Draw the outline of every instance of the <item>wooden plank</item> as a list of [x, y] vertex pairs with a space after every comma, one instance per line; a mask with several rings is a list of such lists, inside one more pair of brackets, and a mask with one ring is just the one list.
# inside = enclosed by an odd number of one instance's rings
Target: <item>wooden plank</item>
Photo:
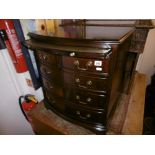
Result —
[[129, 95], [124, 94], [120, 94], [122, 95], [120, 96], [118, 101], [117, 101], [118, 103], [114, 113], [113, 114], [109, 119], [108, 122], [107, 127], [108, 129], [107, 134], [121, 134], [121, 133], [123, 126], [126, 116], [127, 111], [128, 109], [129, 99]]
[[143, 125], [144, 107], [145, 98], [146, 82], [146, 76], [143, 74], [136, 74], [135, 77], [133, 86], [129, 102], [129, 106], [128, 109], [122, 131], [122, 134], [142, 134], [143, 129]]
[[121, 94], [121, 97], [119, 98], [117, 106], [115, 111], [112, 117], [109, 119], [108, 124], [108, 129], [107, 134], [126, 134], [124, 135], [133, 134], [142, 134], [143, 126], [144, 107], [145, 98], [146, 80], [146, 76], [143, 74], [137, 73], [134, 75], [134, 79], [130, 94]]

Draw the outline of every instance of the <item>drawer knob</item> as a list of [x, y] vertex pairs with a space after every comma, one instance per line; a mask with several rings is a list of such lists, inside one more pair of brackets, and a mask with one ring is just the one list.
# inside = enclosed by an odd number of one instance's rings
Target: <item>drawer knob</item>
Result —
[[75, 60], [74, 63], [74, 65], [78, 66], [79, 65], [79, 61], [77, 60]]
[[79, 100], [80, 98], [80, 96], [78, 95], [76, 95], [76, 99]]
[[88, 82], [87, 80], [87, 85], [91, 86], [92, 85], [92, 81], [90, 79]]
[[47, 56], [44, 55], [43, 58], [45, 60], [47, 60]]
[[51, 97], [46, 94], [47, 99], [52, 103], [55, 103], [55, 101], [53, 97]]
[[49, 89], [53, 89], [53, 87], [50, 83], [45, 81], [44, 83], [45, 87], [47, 87]]
[[70, 54], [71, 57], [75, 56], [75, 52], [73, 52], [71, 53]]
[[79, 115], [80, 115], [80, 111], [76, 111], [76, 114]]
[[81, 81], [79, 80], [81, 79], [77, 78], [74, 80], [78, 83]]
[[42, 59], [42, 55], [40, 54], [38, 54], [39, 59]]
[[91, 102], [93, 100], [90, 98], [91, 97], [87, 98], [87, 102]]
[[93, 63], [92, 61], [88, 61], [86, 65], [86, 66], [90, 67], [94, 64]]
[[44, 73], [47, 74], [51, 74], [51, 71], [47, 70], [49, 69], [43, 68]]
[[89, 114], [87, 114], [86, 117], [89, 118], [92, 116]]

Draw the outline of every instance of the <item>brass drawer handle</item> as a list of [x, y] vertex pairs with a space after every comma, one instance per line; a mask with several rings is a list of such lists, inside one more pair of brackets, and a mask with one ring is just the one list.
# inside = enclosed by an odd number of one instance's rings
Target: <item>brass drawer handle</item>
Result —
[[40, 54], [38, 54], [39, 59], [42, 59], [42, 55]]
[[87, 85], [90, 86], [92, 85], [92, 81], [90, 79], [88, 82], [87, 80]]
[[78, 95], [76, 95], [76, 100], [80, 100], [80, 96]]
[[86, 100], [86, 101], [90, 103], [92, 100], [89, 96]]
[[46, 94], [47, 99], [51, 102], [54, 103], [55, 103], [55, 99], [54, 101], [53, 96], [52, 98]]
[[53, 86], [51, 85], [48, 87], [51, 89], [53, 89]]
[[51, 72], [50, 71], [46, 71], [46, 74], [51, 74]]
[[45, 68], [44, 67], [44, 72], [47, 74], [51, 74], [51, 71], [50, 71]]
[[77, 77], [75, 80], [76, 83], [79, 83], [80, 81], [79, 77], [78, 79]]
[[49, 89], [53, 89], [53, 87], [51, 83], [49, 82], [47, 82], [46, 85], [47, 85]]
[[48, 57], [45, 55], [43, 55], [43, 60], [47, 60]]
[[80, 112], [81, 111], [76, 111], [76, 113], [80, 118], [85, 120], [91, 117], [91, 114], [87, 113], [89, 114], [86, 114], [86, 116], [82, 116]]
[[85, 102], [79, 101], [80, 104], [87, 105], [87, 103]]
[[86, 64], [86, 68], [82, 68], [81, 69], [80, 64], [78, 60], [76, 60], [75, 59], [74, 64], [77, 68], [79, 70], [83, 71], [87, 71], [89, 67], [90, 67], [94, 64], [93, 63], [92, 61], [88, 61]]
[[92, 61], [88, 61], [86, 65], [87, 67], [91, 67], [93, 64], [93, 62]]
[[[88, 85], [89, 87], [90, 86], [93, 84], [91, 80], [90, 80], [86, 82], [87, 85], [87, 86], [85, 86], [79, 84], [78, 87], [80, 87], [86, 89]], [[78, 78], [76, 78], [75, 81], [76, 83], [80, 83], [80, 79]]]
[[82, 85], [78, 85], [78, 87], [86, 89], [87, 87]]
[[[80, 83], [80, 79], [78, 78], [76, 78], [75, 81], [76, 83]], [[88, 88], [85, 86], [83, 86], [79, 84], [78, 87], [84, 88]]]
[[77, 99], [79, 103], [85, 105], [88, 103], [80, 101], [80, 96], [78, 95], [76, 95], [76, 101]]

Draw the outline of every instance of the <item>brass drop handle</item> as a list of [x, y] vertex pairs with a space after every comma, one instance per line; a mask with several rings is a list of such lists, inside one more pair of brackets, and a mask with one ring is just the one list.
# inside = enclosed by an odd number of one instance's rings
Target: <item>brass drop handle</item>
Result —
[[76, 95], [76, 101], [77, 99], [79, 103], [85, 105], [88, 103], [80, 101], [80, 96], [78, 95]]
[[53, 87], [48, 81], [47, 84], [48, 88], [53, 89]]
[[49, 88], [49, 89], [53, 89], [53, 87], [51, 83], [49, 82], [46, 83]]
[[76, 95], [76, 100], [80, 100], [80, 96], [78, 95]]
[[51, 85], [48, 86], [50, 87], [48, 88], [53, 89], [53, 86]]
[[44, 68], [44, 72], [47, 74], [51, 74], [51, 71], [47, 70], [49, 69]]
[[47, 56], [45, 54], [43, 57], [44, 60], [47, 60]]
[[55, 101], [53, 97], [50, 97], [46, 92], [46, 96], [49, 101], [53, 103], [55, 103]]
[[90, 86], [92, 85], [92, 81], [90, 79], [88, 82], [87, 80], [87, 85]]
[[92, 61], [88, 61], [86, 64], [86, 68], [82, 68], [81, 69], [80, 64], [78, 60], [75, 60], [74, 63], [75, 66], [77, 66], [77, 69], [83, 71], [87, 71], [89, 67], [90, 67], [94, 64], [93, 63]]
[[87, 113], [89, 114], [86, 114], [86, 116], [82, 116], [80, 112], [81, 111], [76, 111], [76, 113], [80, 118], [85, 120], [91, 117], [91, 114]]
[[79, 61], [77, 60], [75, 60], [74, 63], [74, 65], [78, 66], [79, 65]]
[[39, 59], [42, 59], [42, 55], [40, 54], [38, 54]]
[[86, 100], [87, 102], [91, 102], [92, 100], [89, 96]]
[[93, 62], [92, 61], [88, 61], [86, 65], [87, 67], [91, 67], [93, 64]]
[[79, 87], [86, 89], [87, 87], [79, 84], [80, 83], [80, 79], [78, 77], [77, 79], [76, 77], [75, 82], [78, 83], [78, 88]]
[[46, 72], [47, 74], [51, 74], [51, 72], [49, 71]]
[[75, 80], [76, 84], [77, 82], [79, 85], [78, 86], [82, 88], [85, 88], [86, 90], [87, 86], [92, 86], [90, 85], [92, 85], [92, 81], [90, 80], [85, 83], [88, 85], [86, 86], [80, 85], [79, 83], [80, 83], [80, 79], [78, 78], [76, 78]]
[[75, 81], [76, 83], [80, 83], [80, 79], [78, 78], [76, 78]]

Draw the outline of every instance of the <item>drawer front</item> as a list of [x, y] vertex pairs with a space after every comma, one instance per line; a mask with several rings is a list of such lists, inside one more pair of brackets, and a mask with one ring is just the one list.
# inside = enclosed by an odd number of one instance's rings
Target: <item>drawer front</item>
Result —
[[63, 87], [61, 83], [57, 83], [52, 81], [50, 81], [44, 78], [42, 78], [43, 84], [46, 89], [52, 94], [54, 94], [58, 96], [59, 97], [64, 97], [64, 92]]
[[109, 59], [103, 59], [105, 60], [97, 59], [89, 59], [79, 58], [71, 57], [63, 56], [62, 59], [62, 61], [64, 68], [71, 69], [77, 71], [85, 71], [97, 73], [108, 73], [109, 71]]
[[94, 108], [99, 109], [104, 109], [104, 108], [106, 104], [106, 95], [104, 94], [100, 94], [92, 93], [85, 91], [79, 90], [75, 90], [73, 93], [72, 97], [71, 95], [72, 102], [78, 105], [82, 105], [82, 106]]
[[47, 78], [56, 82], [61, 83], [62, 83], [62, 71], [60, 69], [48, 66], [42, 65], [40, 65], [40, 70], [42, 75]]
[[65, 107], [65, 103], [63, 98], [62, 97], [58, 97], [58, 96], [50, 92], [49, 90], [45, 89], [44, 88], [45, 92], [44, 90], [45, 95], [44, 93], [45, 97], [45, 101], [46, 100], [51, 104], [49, 105], [53, 105], [51, 106], [58, 110], [64, 112]]
[[74, 77], [74, 83], [76, 87], [81, 88], [92, 90], [97, 91], [105, 91], [106, 93], [108, 82], [107, 78], [101, 78], [86, 76], [75, 74]]
[[82, 109], [77, 107], [76, 108], [74, 107], [75, 108], [69, 107], [67, 107], [66, 110], [67, 115], [73, 118], [84, 122], [89, 123], [95, 124], [102, 123], [102, 124], [105, 123], [105, 113], [104, 111], [100, 112], [94, 112], [87, 110]]
[[58, 56], [54, 55], [40, 51], [38, 51], [37, 54], [37, 56], [40, 61], [41, 62], [48, 65], [48, 64], [52, 65], [56, 65], [57, 63], [57, 57]]
[[64, 71], [64, 84], [66, 88], [71, 87], [81, 88], [82, 89], [94, 92], [99, 92], [106, 93], [107, 91], [108, 84], [109, 80], [107, 78], [103, 78], [93, 77], [91, 75], [89, 76], [85, 76], [85, 74], [75, 74], [72, 72], [70, 72]]

